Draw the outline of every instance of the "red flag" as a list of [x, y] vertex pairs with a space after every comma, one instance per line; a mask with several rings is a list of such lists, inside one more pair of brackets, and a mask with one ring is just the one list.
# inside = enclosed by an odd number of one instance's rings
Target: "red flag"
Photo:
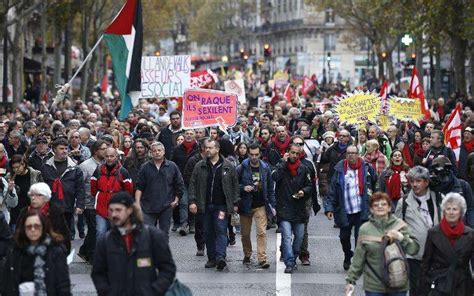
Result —
[[451, 148], [455, 154], [457, 162], [459, 159], [461, 144], [462, 125], [461, 116], [461, 106], [457, 105], [455, 109], [451, 114], [448, 120], [443, 128], [444, 137], [444, 141], [447, 147]]
[[287, 100], [287, 101], [291, 103], [292, 97], [292, 91], [290, 85], [291, 84], [288, 84], [285, 90], [283, 96], [284, 94], [284, 96]]
[[426, 101], [423, 89], [421, 84], [420, 83], [416, 67], [414, 67], [413, 70], [410, 85], [408, 92], [408, 96], [409, 98], [420, 99], [421, 111], [425, 116], [425, 120], [429, 119], [431, 116], [427, 101]]
[[315, 84], [311, 78], [307, 76], [304, 76], [303, 80], [302, 91], [303, 96], [306, 96], [308, 92], [309, 92], [315, 89]]
[[191, 72], [191, 79], [190, 81], [191, 87], [196, 88], [207, 88], [211, 86], [213, 84], [219, 82], [218, 77], [212, 70], [208, 69], [204, 70]]
[[275, 105], [278, 101], [277, 89], [276, 88], [276, 83], [274, 83], [272, 91], [271, 104], [271, 105]]
[[382, 103], [382, 113], [385, 114], [386, 114], [388, 110], [388, 104], [387, 106], [388, 99], [387, 101], [388, 95], [388, 81], [384, 80], [383, 84], [380, 91], [380, 95]]
[[106, 94], [107, 93], [109, 84], [108, 80], [108, 76], [109, 75], [105, 74], [102, 80], [101, 84], [101, 88], [102, 94]]

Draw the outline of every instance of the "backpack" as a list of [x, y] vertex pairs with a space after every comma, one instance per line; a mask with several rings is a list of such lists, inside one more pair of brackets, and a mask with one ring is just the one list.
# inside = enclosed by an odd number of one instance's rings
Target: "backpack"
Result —
[[[360, 240], [379, 242], [381, 243], [382, 261], [381, 263], [383, 267], [383, 276], [379, 275], [366, 259], [366, 264], [374, 275], [387, 287], [395, 289], [404, 287], [408, 284], [409, 278], [409, 267], [406, 255], [400, 243], [396, 240], [391, 243], [389, 241], [386, 237], [365, 236], [361, 236]], [[392, 229], [398, 231], [407, 225], [405, 222], [401, 221]]]

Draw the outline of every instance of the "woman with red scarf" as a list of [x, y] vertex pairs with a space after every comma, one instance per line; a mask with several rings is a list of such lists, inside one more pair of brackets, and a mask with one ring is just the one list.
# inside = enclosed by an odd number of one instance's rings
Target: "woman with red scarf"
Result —
[[404, 160], [402, 152], [397, 149], [392, 151], [390, 158], [390, 166], [385, 170], [381, 173], [378, 182], [378, 187], [379, 191], [384, 192], [388, 194], [392, 202], [392, 212], [394, 212], [397, 206], [398, 201], [409, 191], [408, 184], [408, 180], [406, 175], [409, 168], [406, 164]]
[[448, 193], [441, 203], [443, 217], [440, 224], [429, 230], [421, 264], [421, 272], [424, 276], [421, 279], [421, 290], [424, 295], [437, 295], [462, 296], [473, 295], [472, 276], [469, 266], [474, 254], [474, 231], [465, 225], [462, 218], [466, 211], [466, 203], [464, 198], [458, 193]]
[[379, 144], [377, 140], [374, 139], [372, 140], [367, 141], [366, 146], [366, 152], [363, 158], [366, 162], [372, 166], [378, 175], [380, 175], [384, 169], [388, 166], [388, 161], [385, 155], [380, 151], [379, 150]]

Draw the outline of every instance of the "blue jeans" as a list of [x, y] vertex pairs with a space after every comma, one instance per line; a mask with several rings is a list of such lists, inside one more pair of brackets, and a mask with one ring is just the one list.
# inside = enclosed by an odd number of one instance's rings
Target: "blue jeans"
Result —
[[96, 241], [98, 241], [100, 237], [104, 235], [107, 231], [109, 227], [109, 221], [101, 216], [97, 214], [96, 214], [95, 218], [96, 222]]
[[[281, 230], [282, 239], [281, 240], [281, 249], [283, 257], [284, 262], [286, 266], [290, 266], [292, 267], [296, 265], [296, 259], [300, 252], [304, 234], [304, 223], [293, 223], [286, 221], [280, 221], [279, 226]], [[292, 239], [292, 235], [294, 235], [293, 242]]]
[[179, 203], [179, 221], [180, 225], [187, 225], [188, 223], [188, 193], [186, 189], [185, 189], [183, 193], [183, 195]]
[[157, 221], [158, 223], [158, 228], [166, 234], [167, 243], [169, 240], [169, 231], [173, 212], [173, 208], [169, 207], [161, 212], [162, 213], [143, 213], [144, 222], [145, 224], [157, 227]]
[[204, 219], [203, 223], [204, 233], [207, 251], [207, 255], [209, 260], [214, 260], [218, 261], [226, 258], [227, 238], [227, 226], [228, 222], [227, 207], [224, 205], [207, 205], [204, 215]]
[[406, 296], [407, 291], [403, 292], [394, 292], [390, 293], [376, 292], [365, 291], [366, 295], [367, 296]]

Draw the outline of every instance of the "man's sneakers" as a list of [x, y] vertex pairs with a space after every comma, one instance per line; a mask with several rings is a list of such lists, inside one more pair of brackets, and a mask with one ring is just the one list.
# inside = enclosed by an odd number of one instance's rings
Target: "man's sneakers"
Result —
[[251, 263], [250, 257], [244, 256], [244, 260], [243, 258], [242, 263], [245, 265], [250, 265]]
[[217, 265], [215, 260], [208, 260], [206, 264], [205, 263], [205, 268], [215, 268]]
[[176, 232], [179, 227], [177, 224], [173, 224], [173, 225], [171, 229], [172, 232]]
[[349, 270], [351, 263], [351, 258], [353, 257], [353, 253], [354, 252], [350, 251], [350, 256], [348, 253], [348, 257], [346, 254], [343, 264], [343, 267], [345, 271]]
[[293, 270], [297, 270], [296, 264], [295, 266], [288, 266], [290, 265], [286, 266], [285, 271], [284, 269], [284, 273], [291, 274], [295, 271]]
[[266, 261], [262, 261], [258, 263], [258, 267], [264, 269], [268, 269], [270, 266], [270, 264]]
[[204, 249], [198, 249], [196, 253], [196, 256], [204, 256]]
[[235, 236], [229, 236], [228, 241], [228, 245], [231, 245], [232, 246], [236, 244], [236, 241]]
[[218, 270], [216, 271], [223, 271], [224, 269], [227, 265], [225, 260], [224, 259], [220, 259], [217, 263], [216, 269]]
[[309, 266], [311, 263], [309, 259], [309, 256], [304, 256], [300, 257], [301, 264], [305, 266]]
[[182, 236], [186, 236], [189, 232], [189, 226], [187, 224], [183, 224], [182, 226], [178, 228], [178, 233]]

